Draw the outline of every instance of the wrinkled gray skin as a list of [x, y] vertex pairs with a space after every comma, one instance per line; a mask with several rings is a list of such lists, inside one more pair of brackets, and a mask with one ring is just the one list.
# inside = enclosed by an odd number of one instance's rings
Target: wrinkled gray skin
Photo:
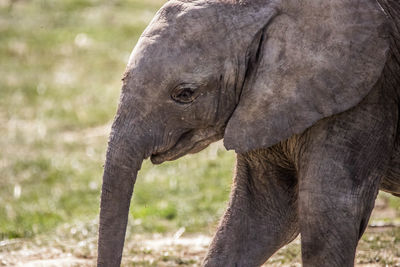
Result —
[[209, 144], [222, 138], [226, 147], [237, 152], [236, 172], [229, 204], [203, 263], [207, 266], [259, 266], [275, 252], [301, 233], [303, 266], [353, 266], [356, 246], [365, 229], [379, 189], [400, 195], [400, 129], [399, 125], [400, 65], [400, 3], [396, 0], [302, 0], [182, 1], [170, 0], [157, 14], [141, 37], [132, 54], [125, 74], [120, 102], [111, 133], [103, 177], [98, 248], [98, 266], [120, 266], [130, 201], [137, 173], [143, 160], [149, 157], [156, 164], [202, 150]]

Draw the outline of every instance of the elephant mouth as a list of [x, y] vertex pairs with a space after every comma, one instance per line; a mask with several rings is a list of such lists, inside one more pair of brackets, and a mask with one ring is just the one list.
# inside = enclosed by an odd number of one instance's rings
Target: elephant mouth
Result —
[[153, 164], [160, 164], [166, 161], [170, 161], [175, 160], [187, 154], [191, 154], [196, 153], [206, 148], [210, 144], [223, 138], [223, 133], [218, 132], [213, 129], [199, 129], [197, 130], [192, 130], [183, 134], [172, 147], [167, 150], [160, 153], [156, 153], [151, 155], [150, 159]]

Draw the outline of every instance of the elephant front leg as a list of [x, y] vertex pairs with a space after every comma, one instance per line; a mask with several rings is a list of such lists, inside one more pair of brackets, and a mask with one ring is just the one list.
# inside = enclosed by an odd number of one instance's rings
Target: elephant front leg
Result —
[[241, 267], [260, 266], [277, 250], [294, 239], [298, 234], [297, 211], [296, 205], [297, 201], [296, 182], [293, 170], [285, 169], [267, 161], [255, 153], [243, 155], [238, 155], [236, 175], [234, 182], [229, 206], [221, 222], [218, 230], [213, 240], [203, 264], [208, 267], [234, 266]]
[[[303, 266], [328, 267], [341, 267], [354, 266], [354, 262], [357, 244], [367, 225], [378, 192], [380, 180], [390, 157], [393, 140], [393, 129], [390, 123], [385, 124], [373, 123], [367, 120], [364, 124], [359, 123], [354, 126], [345, 121], [337, 120], [333, 123], [327, 122], [322, 123], [308, 133], [309, 141], [305, 141], [304, 149], [299, 159], [300, 164], [298, 176], [299, 180], [299, 215], [302, 251]], [[346, 127], [344, 133], [342, 127]]]
[[[357, 244], [367, 225], [379, 187], [379, 178], [375, 173], [367, 176], [354, 177], [351, 172], [346, 174], [342, 173], [344, 166], [338, 166], [331, 162], [317, 163], [311, 164], [315, 166], [310, 168], [305, 176], [299, 176], [303, 179], [300, 183], [299, 194], [299, 213], [301, 237], [303, 265], [319, 267], [325, 266], [333, 267], [335, 266], [340, 267], [353, 266]], [[330, 168], [324, 168], [329, 164], [338, 168], [334, 171]], [[359, 179], [357, 182], [353, 179]]]
[[312, 266], [347, 267], [354, 266], [354, 261], [357, 244], [367, 225], [376, 195], [377, 189], [376, 185], [371, 184], [371, 192], [352, 197], [348, 197], [346, 194], [322, 192], [318, 193], [305, 189], [300, 189], [300, 203], [299, 207], [301, 236], [303, 266]]

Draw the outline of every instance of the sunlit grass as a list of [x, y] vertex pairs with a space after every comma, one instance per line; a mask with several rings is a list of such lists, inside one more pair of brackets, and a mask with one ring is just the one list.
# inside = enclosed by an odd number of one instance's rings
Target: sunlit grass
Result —
[[[0, 239], [30, 237], [53, 229], [64, 222], [91, 221], [98, 216], [102, 168], [109, 130], [108, 126], [115, 112], [121, 84], [120, 80], [131, 50], [142, 31], [163, 1], [50, 1], [17, 1], [10, 7], [4, 4], [0, 10], [0, 121], [0, 147], [0, 204], [0, 234]], [[214, 223], [222, 212], [228, 194], [233, 166], [233, 154], [225, 152], [221, 146], [215, 146], [201, 154], [155, 167], [146, 161], [138, 178], [131, 212], [132, 224], [135, 232], [165, 232], [184, 227], [190, 232], [202, 231]]]
[[206, 227], [216, 222], [221, 215], [228, 197], [233, 169], [233, 154], [225, 152], [221, 144], [216, 144], [198, 155], [188, 156], [176, 162], [166, 163], [160, 166], [154, 167], [150, 162], [146, 162], [137, 183], [134, 196], [134, 205], [131, 210], [131, 213], [136, 220], [135, 221], [143, 224], [144, 230], [163, 232], [167, 230], [173, 230], [177, 227], [185, 227], [188, 232], [204, 231]]

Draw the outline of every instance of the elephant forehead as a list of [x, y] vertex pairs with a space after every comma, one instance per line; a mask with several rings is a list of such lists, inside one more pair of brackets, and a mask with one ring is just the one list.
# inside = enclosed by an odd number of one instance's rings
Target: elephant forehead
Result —
[[220, 41], [222, 37], [226, 37], [228, 26], [226, 19], [226, 8], [224, 5], [216, 3], [209, 3], [205, 1], [192, 1], [188, 2], [174, 1], [168, 1], [157, 13], [149, 25], [142, 34], [143, 37], [158, 38], [165, 40], [171, 39], [180, 44], [184, 42], [194, 45], [199, 46], [203, 44], [216, 43]]
[[198, 47], [179, 47], [168, 45], [164, 42], [150, 39], [143, 37], [133, 51], [130, 57], [126, 72], [137, 81], [144, 82], [149, 82], [153, 81], [159, 83], [160, 80], [165, 81], [169, 79], [181, 80], [186, 78], [195, 79], [201, 79], [216, 71], [222, 63], [218, 57], [214, 57], [207, 54]]

